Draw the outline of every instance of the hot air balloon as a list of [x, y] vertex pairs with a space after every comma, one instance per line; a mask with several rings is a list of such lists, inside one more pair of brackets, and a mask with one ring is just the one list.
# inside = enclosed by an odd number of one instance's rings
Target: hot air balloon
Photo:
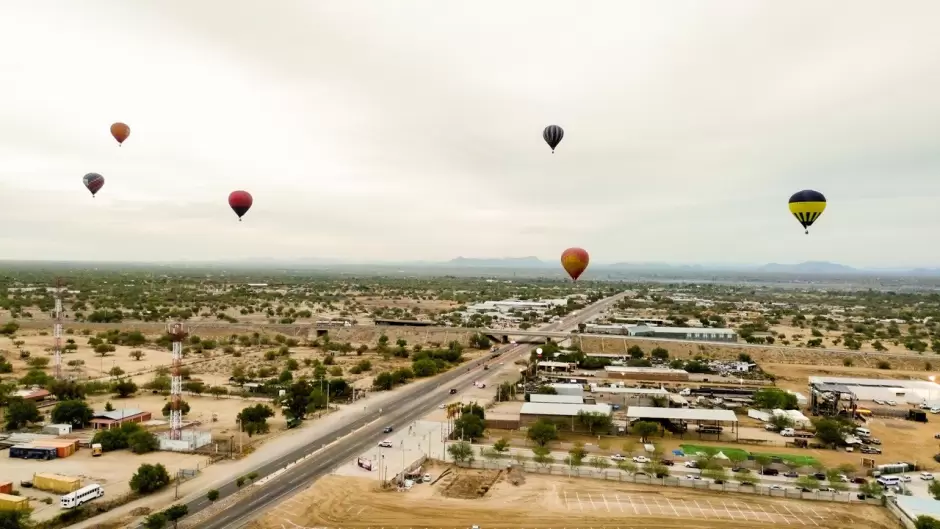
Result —
[[560, 126], [554, 125], [548, 125], [543, 131], [543, 139], [550, 147], [553, 153], [558, 144], [561, 142], [564, 136], [564, 130]]
[[572, 279], [576, 281], [586, 269], [589, 263], [589, 255], [584, 249], [578, 248], [569, 248], [562, 253], [561, 258], [561, 262], [563, 267]]
[[112, 135], [119, 144], [120, 147], [129, 136], [130, 132], [129, 126], [121, 122], [116, 122], [111, 125], [110, 131]]
[[826, 199], [822, 193], [812, 190], [802, 190], [792, 195], [789, 200], [789, 210], [805, 229], [805, 233], [808, 234], [808, 228], [819, 218], [826, 208]]
[[85, 186], [91, 193], [94, 199], [95, 194], [104, 186], [105, 180], [103, 176], [97, 173], [87, 173], [83, 178], [83, 183]]
[[228, 199], [229, 205], [238, 217], [239, 221], [241, 221], [242, 216], [246, 214], [253, 204], [253, 199], [250, 193], [240, 190], [231, 192]]

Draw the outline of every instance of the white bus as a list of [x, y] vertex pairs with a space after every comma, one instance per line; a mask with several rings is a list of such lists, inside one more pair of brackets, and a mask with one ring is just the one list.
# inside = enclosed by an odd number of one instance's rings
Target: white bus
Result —
[[74, 508], [92, 500], [104, 496], [104, 489], [98, 484], [92, 484], [60, 497], [60, 506], [63, 508]]

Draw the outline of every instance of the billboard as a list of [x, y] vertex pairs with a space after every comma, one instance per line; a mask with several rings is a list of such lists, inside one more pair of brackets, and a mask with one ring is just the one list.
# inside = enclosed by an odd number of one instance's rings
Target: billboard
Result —
[[373, 470], [373, 466], [371, 460], [366, 459], [362, 458], [357, 458], [357, 466], [361, 468], [366, 470], [371, 471]]

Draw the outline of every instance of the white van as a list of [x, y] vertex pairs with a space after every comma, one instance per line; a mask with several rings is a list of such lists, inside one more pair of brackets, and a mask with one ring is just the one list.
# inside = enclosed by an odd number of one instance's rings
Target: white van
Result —
[[856, 435], [864, 437], [869, 437], [871, 436], [871, 432], [868, 428], [859, 427], [855, 429], [855, 431]]
[[92, 484], [60, 497], [60, 506], [67, 509], [74, 508], [100, 497], [104, 496], [104, 489], [98, 484]]
[[877, 482], [884, 487], [897, 486], [900, 482], [900, 477], [896, 476], [882, 476], [876, 479]]

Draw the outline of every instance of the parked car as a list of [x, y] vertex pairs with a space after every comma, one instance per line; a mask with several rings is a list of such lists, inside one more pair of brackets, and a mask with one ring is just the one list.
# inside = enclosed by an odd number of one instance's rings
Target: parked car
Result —
[[685, 479], [692, 480], [701, 480], [701, 477], [694, 475], [687, 475], [686, 474]]
[[610, 459], [614, 461], [623, 461], [627, 459], [626, 457], [618, 453], [611, 456]]
[[686, 468], [690, 468], [697, 469], [698, 465], [696, 461], [687, 461], [683, 464]]
[[871, 444], [874, 445], [881, 445], [882, 443], [880, 439], [875, 438], [871, 438], [867, 441]]
[[907, 475], [902, 475], [898, 477], [901, 482], [905, 482], [908, 483], [912, 481], [911, 477]]
[[785, 490], [785, 487], [784, 487], [780, 485], [772, 485], [768, 488], [770, 488], [770, 490]]
[[920, 475], [920, 479], [923, 480], [927, 481], [934, 480], [934, 476], [932, 473], [926, 472], [922, 472]]
[[770, 468], [764, 468], [762, 472], [763, 475], [772, 476], [776, 476], [780, 473], [778, 469]]
[[881, 454], [882, 452], [881, 448], [870, 446], [864, 446], [859, 450], [863, 453], [868, 454]]
[[651, 461], [648, 457], [644, 456], [636, 456], [632, 458], [635, 463], [650, 463]]
[[789, 471], [785, 473], [784, 472], [784, 476], [790, 478], [798, 478], [799, 476], [799, 474], [797, 472], [793, 471]]
[[813, 475], [814, 478], [821, 481], [825, 481], [827, 478], [826, 474], [821, 472], [818, 472], [814, 474]]
[[449, 393], [452, 394], [457, 394], [457, 389], [455, 388], [451, 388]]

